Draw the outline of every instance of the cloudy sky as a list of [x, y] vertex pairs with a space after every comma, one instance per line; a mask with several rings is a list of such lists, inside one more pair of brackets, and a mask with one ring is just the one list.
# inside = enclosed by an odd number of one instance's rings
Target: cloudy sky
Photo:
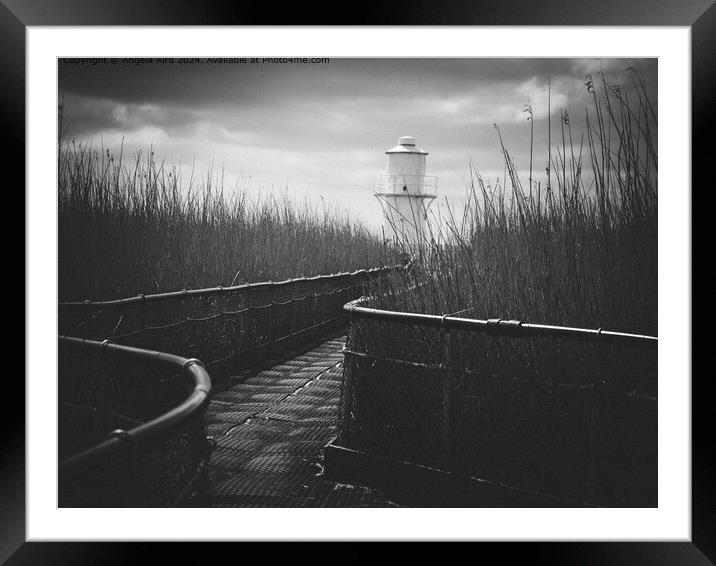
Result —
[[656, 102], [657, 70], [656, 59], [393, 59], [334, 59], [322, 64], [240, 63], [204, 63], [97, 64], [59, 63], [59, 97], [63, 104], [63, 130], [77, 141], [89, 141], [116, 153], [123, 138], [125, 155], [153, 145], [156, 156], [180, 167], [186, 179], [193, 162], [198, 173], [205, 173], [210, 164], [224, 172], [226, 190], [239, 186], [248, 191], [266, 193], [287, 191], [293, 197], [319, 203], [322, 198], [347, 209], [373, 228], [380, 225], [380, 208], [372, 193], [373, 179], [386, 169], [385, 151], [396, 144], [399, 136], [411, 134], [428, 154], [427, 174], [438, 176], [438, 195], [458, 208], [463, 200], [469, 160], [493, 182], [504, 176], [495, 123], [499, 126], [505, 142], [526, 180], [529, 163], [529, 127], [524, 105], [531, 103], [535, 118], [535, 179], [545, 175], [547, 130], [547, 79], [550, 75], [553, 145], [559, 133], [561, 107], [567, 109], [576, 141], [584, 128], [584, 111], [592, 103], [585, 87], [585, 75], [603, 70], [609, 80], [628, 88], [630, 80], [623, 70], [632, 65], [644, 75]]

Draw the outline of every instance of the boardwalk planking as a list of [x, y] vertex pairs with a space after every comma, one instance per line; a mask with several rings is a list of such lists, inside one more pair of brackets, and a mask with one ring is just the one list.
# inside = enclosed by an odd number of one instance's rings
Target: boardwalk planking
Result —
[[364, 487], [333, 482], [323, 477], [322, 448], [337, 432], [337, 420], [341, 386], [344, 337], [332, 338], [297, 356], [254, 374], [243, 381], [215, 394], [208, 411], [208, 432], [216, 441], [210, 464], [211, 493], [208, 504], [213, 507], [377, 507], [396, 506], [378, 492]]

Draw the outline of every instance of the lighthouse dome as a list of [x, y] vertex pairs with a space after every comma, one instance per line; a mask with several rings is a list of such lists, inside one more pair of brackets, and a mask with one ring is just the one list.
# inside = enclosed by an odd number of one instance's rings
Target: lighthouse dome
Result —
[[401, 136], [398, 141], [398, 145], [386, 151], [386, 154], [399, 153], [412, 153], [422, 155], [427, 155], [429, 154], [416, 145], [414, 136]]

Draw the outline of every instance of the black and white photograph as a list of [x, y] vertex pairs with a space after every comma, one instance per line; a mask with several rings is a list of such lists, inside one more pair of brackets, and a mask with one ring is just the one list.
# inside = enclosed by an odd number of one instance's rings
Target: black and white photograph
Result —
[[[692, 185], [708, 187], [712, 122], [714, 0], [686, 0], [677, 6], [655, 0], [557, 4], [552, 0], [486, 5], [362, 4], [346, 19], [335, 6], [325, 13], [331, 25], [312, 23], [318, 7], [186, 2], [0, 0], [1, 114], [5, 140], [6, 195], [7, 224], [25, 210], [25, 380], [6, 371], [0, 465], [0, 562], [9, 566], [143, 563], [159, 549], [163, 561], [201, 563], [241, 557], [228, 542], [340, 541], [483, 542], [481, 560], [537, 564], [709, 564], [715, 555], [710, 375], [692, 367], [692, 241], [692, 203]], [[373, 545], [353, 545], [348, 560], [362, 562]]]
[[57, 60], [58, 507], [338, 508], [658, 508], [659, 75], [657, 58], [305, 57], [64, 57]]

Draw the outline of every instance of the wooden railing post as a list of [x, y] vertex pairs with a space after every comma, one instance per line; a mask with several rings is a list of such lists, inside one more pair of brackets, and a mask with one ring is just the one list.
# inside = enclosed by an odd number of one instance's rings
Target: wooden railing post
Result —
[[276, 322], [275, 319], [275, 310], [274, 287], [274, 282], [269, 280], [269, 298], [268, 319], [267, 323], [268, 327], [267, 336], [269, 344], [274, 341], [276, 337], [275, 332], [276, 332], [274, 327]]
[[447, 329], [442, 331], [444, 340], [443, 347], [444, 368], [442, 376], [442, 425], [441, 429], [442, 435], [441, 441], [442, 451], [443, 467], [448, 470], [452, 468], [453, 463], [452, 420], [452, 404], [453, 374], [451, 366], [451, 332]]
[[[603, 384], [604, 376], [604, 367], [603, 356], [605, 355], [602, 342], [597, 341], [595, 348], [597, 352], [597, 373], [596, 380], [593, 376], [591, 387], [589, 391], [590, 398], [589, 407], [590, 412], [589, 419], [589, 429], [586, 480], [586, 501], [590, 503], [596, 503], [599, 480], [597, 466], [599, 459], [597, 454], [600, 444], [599, 416], [602, 409], [600, 405], [600, 389]], [[598, 331], [598, 336], [601, 336], [601, 327]]]
[[104, 340], [99, 347], [98, 356], [98, 362], [99, 374], [97, 378], [96, 408], [95, 421], [95, 430], [96, 438], [101, 438], [107, 434], [108, 422], [107, 414], [108, 377], [107, 375], [109, 366], [105, 347], [110, 341]]

